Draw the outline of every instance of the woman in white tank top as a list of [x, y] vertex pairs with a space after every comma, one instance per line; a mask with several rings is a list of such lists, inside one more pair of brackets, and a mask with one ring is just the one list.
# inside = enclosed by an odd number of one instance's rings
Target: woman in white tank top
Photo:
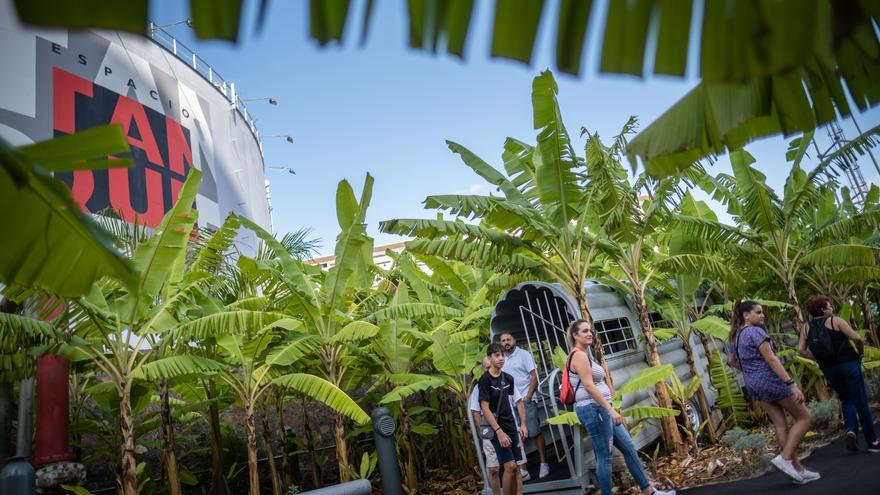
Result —
[[575, 411], [579, 419], [591, 436], [596, 462], [596, 472], [599, 486], [603, 495], [612, 495], [611, 473], [612, 457], [612, 445], [622, 453], [629, 471], [641, 489], [643, 495], [675, 495], [675, 490], [663, 491], [655, 489], [648, 480], [632, 439], [625, 425], [623, 417], [611, 405], [612, 390], [608, 382], [604, 368], [590, 358], [590, 350], [594, 337], [591, 324], [585, 320], [575, 320], [568, 329], [568, 334], [573, 346], [574, 351], [570, 360], [570, 381], [576, 391], [575, 400]]

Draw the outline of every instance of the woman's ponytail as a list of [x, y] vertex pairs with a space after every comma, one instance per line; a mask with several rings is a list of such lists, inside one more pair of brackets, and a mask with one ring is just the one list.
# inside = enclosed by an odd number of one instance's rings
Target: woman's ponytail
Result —
[[743, 326], [745, 321], [743, 315], [743, 314], [751, 311], [756, 306], [760, 304], [756, 301], [750, 300], [745, 300], [745, 301], [737, 299], [733, 304], [731, 322], [731, 327], [729, 335], [729, 342], [733, 343], [737, 332]]

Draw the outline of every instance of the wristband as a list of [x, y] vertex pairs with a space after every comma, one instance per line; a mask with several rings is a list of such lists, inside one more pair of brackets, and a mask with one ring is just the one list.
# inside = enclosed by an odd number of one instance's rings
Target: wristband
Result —
[[785, 385], [788, 386], [795, 385], [795, 383], [796, 383], [794, 379], [790, 379], [790, 380], [785, 382]]
[[500, 426], [494, 430], [496, 432], [502, 428]]

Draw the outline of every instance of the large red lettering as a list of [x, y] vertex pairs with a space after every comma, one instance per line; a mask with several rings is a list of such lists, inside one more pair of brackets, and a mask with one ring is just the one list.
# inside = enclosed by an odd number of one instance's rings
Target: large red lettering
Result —
[[[117, 123], [121, 125], [130, 145], [141, 149], [145, 151], [148, 161], [157, 165], [164, 166], [155, 138], [146, 115], [143, 105], [134, 100], [120, 94], [110, 122]], [[137, 129], [141, 139], [130, 136], [130, 127], [133, 118]]]
[[86, 206], [94, 191], [94, 176], [92, 170], [77, 170], [72, 173], [73, 179], [73, 184], [71, 190], [73, 199], [80, 207], [84, 212], [90, 212]]
[[190, 146], [187, 142], [182, 128], [178, 122], [166, 116], [165, 120], [168, 149], [168, 155], [169, 165], [172, 171], [182, 175], [186, 174], [186, 166], [192, 166], [192, 154]]
[[75, 94], [79, 93], [93, 98], [93, 87], [91, 82], [74, 75], [56, 67], [53, 67], [54, 129], [67, 134], [72, 134], [76, 131], [75, 126]]
[[[155, 227], [160, 223], [164, 215], [162, 178], [160, 173], [147, 167], [133, 169], [123, 168], [112, 168], [108, 169], [110, 203], [113, 208], [121, 213], [122, 218], [128, 222], [134, 222], [136, 218], [143, 224], [149, 227]], [[131, 204], [131, 194], [129, 184], [129, 173], [139, 173], [141, 170], [145, 175], [145, 196], [147, 203], [146, 211], [137, 212]]]

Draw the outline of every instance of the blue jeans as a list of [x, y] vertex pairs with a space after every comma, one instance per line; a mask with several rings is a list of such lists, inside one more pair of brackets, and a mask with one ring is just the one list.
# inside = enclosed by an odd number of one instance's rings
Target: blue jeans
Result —
[[575, 411], [578, 418], [588, 431], [591, 437], [596, 461], [596, 472], [600, 489], [603, 495], [612, 495], [611, 477], [612, 473], [612, 444], [623, 454], [628, 470], [642, 491], [650, 485], [641, 462], [638, 456], [636, 447], [628, 431], [624, 425], [614, 425], [609, 412], [597, 404], [593, 403], [576, 407]]
[[824, 375], [838, 395], [842, 405], [842, 409], [846, 431], [858, 432], [859, 422], [866, 440], [870, 445], [877, 437], [873, 427], [874, 422], [871, 410], [868, 404], [866, 388], [861, 368], [861, 359], [857, 359], [822, 368]]

